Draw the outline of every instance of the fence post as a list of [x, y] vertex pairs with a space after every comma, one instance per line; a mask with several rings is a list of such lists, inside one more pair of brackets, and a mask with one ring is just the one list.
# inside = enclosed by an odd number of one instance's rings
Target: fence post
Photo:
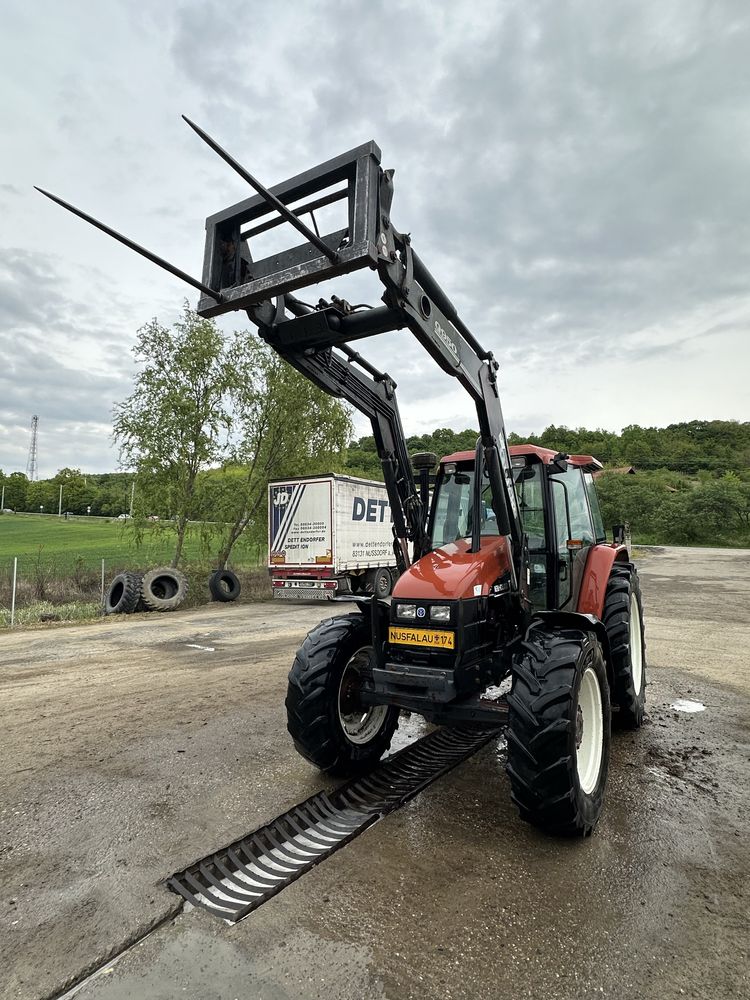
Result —
[[17, 570], [18, 559], [14, 556], [12, 589], [11, 608], [11, 616], [10, 627], [14, 628], [16, 592]]
[[100, 596], [102, 610], [104, 607], [104, 602], [105, 580], [105, 561], [106, 560], [102, 559], [101, 564], [101, 598]]

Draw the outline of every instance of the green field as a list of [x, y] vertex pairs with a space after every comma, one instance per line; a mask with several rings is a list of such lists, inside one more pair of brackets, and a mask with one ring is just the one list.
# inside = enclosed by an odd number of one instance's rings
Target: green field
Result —
[[[172, 524], [146, 525], [141, 546], [136, 546], [134, 528], [127, 522], [97, 518], [77, 518], [66, 520], [57, 516], [13, 514], [0, 516], [0, 565], [18, 557], [20, 562], [37, 561], [52, 563], [60, 570], [81, 565], [92, 566], [104, 559], [107, 565], [140, 567], [151, 566], [170, 561], [174, 552], [175, 534]], [[206, 550], [202, 547], [200, 527], [190, 525], [184, 547], [184, 559], [189, 562], [211, 562], [215, 548]], [[243, 564], [255, 564], [266, 556], [256, 545], [244, 545], [239, 541], [233, 553], [233, 560]]]

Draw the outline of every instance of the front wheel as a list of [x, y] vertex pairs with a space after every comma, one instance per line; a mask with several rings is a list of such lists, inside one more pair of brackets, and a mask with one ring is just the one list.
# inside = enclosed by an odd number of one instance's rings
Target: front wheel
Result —
[[371, 638], [369, 622], [363, 615], [355, 613], [334, 618], [323, 622], [309, 633], [297, 654], [290, 672], [286, 702], [288, 729], [300, 754], [322, 770], [339, 775], [357, 774], [372, 767], [389, 747], [398, 722], [398, 709], [391, 706], [364, 706], [359, 697], [363, 674], [369, 669], [371, 654]]
[[593, 634], [570, 629], [547, 629], [536, 627], [514, 656], [512, 668], [512, 688], [508, 700], [508, 769], [513, 797], [523, 819], [553, 834], [569, 836], [586, 836], [591, 833], [601, 813], [607, 776], [610, 750], [610, 702], [606, 670], [601, 647]]

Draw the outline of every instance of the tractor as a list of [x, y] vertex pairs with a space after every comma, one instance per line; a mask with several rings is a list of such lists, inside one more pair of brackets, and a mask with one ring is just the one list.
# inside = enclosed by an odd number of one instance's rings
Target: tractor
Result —
[[[390, 504], [397, 579], [391, 596], [353, 594], [358, 610], [328, 618], [306, 635], [290, 670], [286, 703], [289, 731], [299, 753], [324, 772], [356, 776], [374, 767], [389, 747], [402, 711], [417, 713], [435, 725], [505, 726], [511, 795], [523, 819], [554, 835], [590, 835], [601, 813], [609, 761], [612, 723], [635, 729], [643, 723], [646, 667], [641, 591], [623, 525], [607, 542], [592, 475], [602, 465], [592, 456], [571, 455], [529, 445], [508, 447], [500, 397], [497, 359], [478, 342], [412, 246], [410, 237], [392, 224], [393, 171], [382, 169], [380, 149], [370, 141], [268, 189], [198, 125], [186, 120], [191, 127], [256, 193], [207, 218], [203, 275], [200, 281], [53, 195], [44, 194], [200, 290], [198, 313], [207, 318], [242, 309], [274, 350], [321, 389], [349, 403], [370, 419]], [[396, 383], [351, 347], [352, 342], [394, 330], [409, 330], [443, 372], [457, 379], [475, 404], [480, 433], [474, 450], [443, 456], [409, 455], [396, 400]], [[334, 294], [311, 305], [293, 292], [365, 268], [375, 272], [383, 287], [382, 306], [354, 305]], [[258, 239], [281, 225], [291, 225], [304, 239], [262, 256], [257, 253]], [[345, 201], [339, 227], [321, 232], [315, 215]]]

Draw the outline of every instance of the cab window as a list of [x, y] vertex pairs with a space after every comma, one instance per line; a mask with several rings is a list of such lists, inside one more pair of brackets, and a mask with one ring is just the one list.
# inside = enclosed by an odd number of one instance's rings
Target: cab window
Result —
[[[586, 489], [580, 468], [570, 465], [565, 473], [556, 473], [551, 477], [553, 482], [558, 482], [565, 486], [570, 522], [570, 538], [580, 540], [589, 545], [595, 541], [595, 534], [590, 513]], [[564, 543], [568, 540], [560, 535], [561, 530], [567, 533], [567, 518], [564, 505], [564, 498], [556, 496], [555, 502], [557, 515], [556, 520], [558, 527], [558, 543]]]
[[543, 465], [539, 462], [512, 468], [518, 502], [524, 531], [527, 535], [529, 552], [544, 552], [546, 548], [544, 517], [544, 503], [542, 477], [543, 473]]
[[[454, 473], [444, 474], [441, 478], [434, 506], [432, 530], [432, 545], [436, 548], [462, 538], [471, 538], [472, 532], [474, 473], [473, 469], [459, 469]], [[492, 505], [492, 494], [488, 478], [485, 476], [481, 497], [480, 510], [481, 521], [480, 534], [485, 536], [498, 534], [497, 522]]]
[[595, 538], [597, 542], [602, 542], [606, 540], [606, 534], [603, 523], [603, 520], [593, 477], [590, 472], [585, 472], [583, 476], [585, 484], [594, 527]]

